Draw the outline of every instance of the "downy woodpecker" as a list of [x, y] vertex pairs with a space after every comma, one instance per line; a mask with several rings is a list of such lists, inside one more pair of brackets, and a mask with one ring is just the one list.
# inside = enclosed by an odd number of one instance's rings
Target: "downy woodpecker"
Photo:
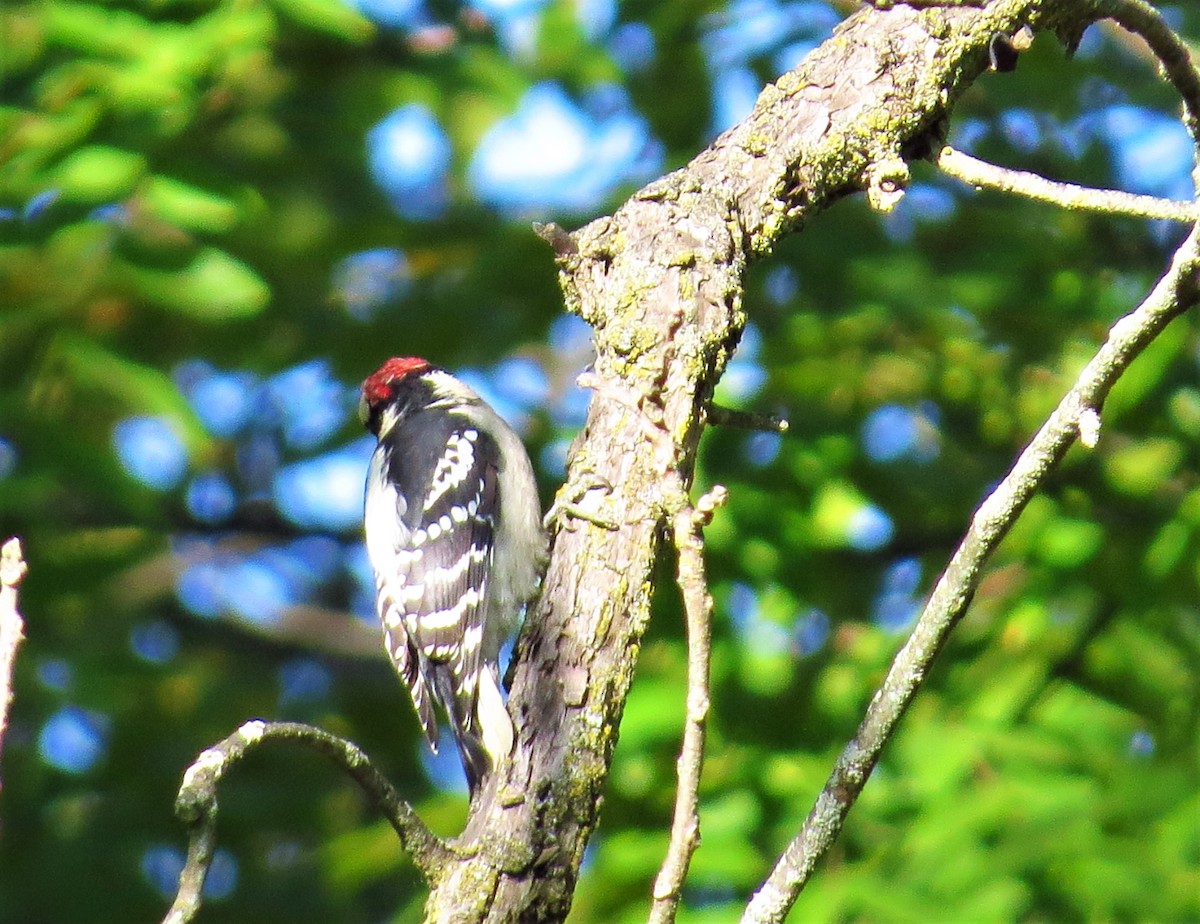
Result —
[[472, 794], [490, 770], [510, 755], [515, 733], [500, 690], [498, 652], [519, 624], [522, 607], [535, 593], [546, 555], [547, 544], [531, 462], [519, 437], [469, 386], [421, 358], [391, 358], [364, 382], [358, 413], [378, 441], [367, 475], [364, 519], [367, 550], [376, 578], [376, 607], [389, 657], [410, 693], [425, 735], [436, 754], [439, 736], [435, 704], [445, 712], [457, 742]]

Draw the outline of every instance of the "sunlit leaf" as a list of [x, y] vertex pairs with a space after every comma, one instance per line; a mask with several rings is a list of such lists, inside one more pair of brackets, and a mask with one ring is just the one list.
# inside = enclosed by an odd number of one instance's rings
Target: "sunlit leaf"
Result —
[[1061, 568], [1071, 568], [1084, 564], [1096, 554], [1104, 540], [1104, 532], [1101, 526], [1095, 522], [1066, 518], [1058, 518], [1048, 523], [1038, 538], [1036, 553], [1046, 564]]
[[210, 247], [201, 250], [184, 269], [174, 272], [129, 266], [126, 271], [140, 293], [149, 301], [197, 319], [214, 322], [254, 316], [263, 310], [271, 299], [271, 291], [267, 283], [248, 266], [224, 251]]
[[1162, 489], [1165, 483], [1177, 470], [1183, 459], [1183, 448], [1177, 440], [1162, 438], [1143, 440], [1117, 449], [1108, 454], [1104, 461], [1104, 468], [1109, 484], [1122, 493], [1135, 497], [1145, 498]]
[[235, 225], [239, 218], [239, 207], [229, 199], [206, 190], [165, 176], [153, 176], [144, 187], [141, 196], [142, 201], [149, 210], [158, 217], [178, 227], [190, 230], [212, 233], [226, 232]]
[[361, 43], [375, 35], [375, 26], [350, 4], [339, 0], [272, 0], [272, 4], [283, 14], [306, 27], [346, 41]]
[[64, 159], [55, 172], [53, 182], [66, 199], [92, 204], [114, 201], [128, 195], [145, 171], [145, 159], [138, 153], [108, 146], [95, 145], [79, 149]]

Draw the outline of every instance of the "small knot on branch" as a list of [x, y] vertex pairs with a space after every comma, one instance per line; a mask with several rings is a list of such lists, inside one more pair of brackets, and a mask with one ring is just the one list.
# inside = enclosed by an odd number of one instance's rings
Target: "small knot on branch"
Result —
[[28, 570], [27, 565], [23, 558], [21, 543], [19, 537], [11, 537], [0, 549], [0, 585], [6, 588], [16, 588], [21, 582]]
[[578, 246], [573, 235], [554, 222], [540, 223], [535, 221], [532, 226], [534, 233], [549, 244], [558, 258], [578, 255]]
[[903, 197], [907, 189], [911, 176], [908, 164], [901, 157], [893, 155], [873, 162], [867, 169], [865, 175], [867, 199], [872, 209], [882, 213], [890, 213]]
[[1025, 24], [1011, 36], [1000, 32], [995, 33], [989, 43], [988, 54], [990, 68], [997, 72], [1011, 72], [1016, 70], [1020, 52], [1026, 51], [1031, 47], [1034, 35], [1032, 30]]
[[711, 489], [699, 498], [695, 505], [696, 522], [701, 526], [706, 525], [710, 522], [715, 511], [726, 504], [728, 499], [728, 490], [722, 485], [714, 485]]
[[1098, 410], [1091, 406], [1082, 408], [1077, 423], [1078, 434], [1081, 445], [1088, 449], [1094, 449], [1098, 442], [1101, 429], [1101, 418]]

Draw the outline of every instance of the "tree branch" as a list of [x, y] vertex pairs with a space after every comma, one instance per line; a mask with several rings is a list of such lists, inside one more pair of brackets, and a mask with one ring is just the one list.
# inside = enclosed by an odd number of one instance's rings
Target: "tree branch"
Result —
[[1196, 226], [1174, 256], [1171, 267], [1140, 306], [1114, 324], [1107, 339], [995, 491], [979, 507], [963, 540], [934, 589], [910, 637], [895, 658], [882, 686], [876, 693], [854, 738], [845, 748], [797, 837], [790, 843], [763, 886], [753, 896], [743, 916], [743, 924], [776, 924], [784, 919], [816, 865], [837, 836], [847, 814], [952, 628], [964, 613], [978, 585], [984, 563], [1078, 435], [1082, 418], [1091, 433], [1108, 392], [1134, 359], [1172, 319], [1197, 303], [1200, 265], [1200, 230]]
[[986, 187], [1059, 206], [1064, 209], [1093, 211], [1142, 218], [1193, 222], [1200, 218], [1200, 210], [1194, 202], [1173, 200], [1112, 190], [1096, 189], [1069, 183], [1052, 181], [1034, 173], [993, 165], [946, 145], [936, 156], [935, 163], [946, 174], [976, 187]]
[[[518, 733], [512, 759], [501, 768], [495, 795], [474, 800], [468, 827], [471, 850], [449, 866], [426, 906], [427, 917], [465, 921], [558, 921], [566, 918], [586, 845], [596, 824], [624, 706], [650, 610], [659, 546], [670, 511], [666, 496], [672, 471], [689, 487], [707, 405], [746, 322], [741, 302], [746, 264], [769, 251], [782, 236], [847, 195], [870, 187], [883, 192], [903, 179], [904, 154], [925, 143], [957, 99], [985, 68], [994, 35], [1090, 23], [1097, 11], [1090, 1], [993, 0], [983, 9], [960, 7], [865, 9], [849, 18], [797, 68], [763, 91], [752, 114], [683, 167], [640, 190], [614, 213], [568, 235], [551, 234], [566, 306], [594, 327], [596, 378], [618, 384], [633, 400], [609, 401], [598, 391], [569, 459], [568, 483], [612, 485], [604, 500], [604, 520], [621, 528], [610, 531], [580, 519], [574, 529], [557, 529], [541, 598], [530, 611], [516, 649], [509, 707]], [[669, 436], [668, 454], [646, 438], [646, 420]]]
[[254, 747], [268, 740], [290, 741], [310, 746], [340, 766], [361, 788], [374, 808], [386, 818], [398, 834], [402, 845], [411, 854], [414, 864], [432, 887], [436, 884], [452, 855], [448, 847], [432, 833], [361, 750], [351, 742], [314, 727], [298, 723], [275, 723], [253, 720], [243, 724], [230, 736], [202, 752], [185, 772], [176, 803], [176, 815], [190, 827], [188, 855], [176, 897], [164, 920], [164, 924], [183, 924], [192, 920], [200, 908], [204, 882], [212, 859], [216, 841], [217, 787], [227, 772]]
[[[1052, 181], [1033, 173], [993, 165], [946, 145], [935, 158], [935, 164], [947, 174], [977, 187], [988, 187], [1073, 210], [1086, 210], [1143, 218], [1195, 222], [1198, 216], [1198, 204], [1110, 190], [1094, 189], [1073, 184]], [[1200, 140], [1200, 75], [1191, 60], [1187, 46], [1166, 23], [1159, 12], [1143, 0], [1102, 0], [1096, 5], [1101, 13], [1144, 40], [1160, 63], [1166, 76], [1180, 94], [1185, 110], [1184, 123], [1194, 140]]]
[[13, 675], [17, 651], [24, 638], [22, 618], [18, 610], [18, 596], [17, 589], [28, 569], [23, 557], [20, 540], [13, 536], [0, 549], [0, 755], [2, 753], [8, 725], [8, 717], [13, 697]]
[[678, 782], [670, 840], [664, 861], [654, 883], [649, 921], [653, 924], [669, 924], [674, 920], [690, 861], [700, 841], [698, 798], [710, 697], [709, 690], [711, 622], [713, 602], [708, 590], [702, 529], [709, 522], [715, 509], [727, 501], [725, 487], [715, 486], [692, 507], [680, 483], [680, 506], [674, 517], [674, 540], [678, 557], [677, 578], [684, 602], [687, 628], [688, 655], [687, 709], [680, 757], [677, 764]]
[[711, 425], [765, 432], [786, 433], [790, 425], [788, 420], [778, 415], [729, 408], [711, 403], [706, 413], [708, 421]]
[[[854, 738], [844, 750], [809, 816], [747, 908], [742, 922], [779, 922], [786, 915], [818, 862], [839, 833], [846, 816], [949, 633], [965, 611], [977, 587], [983, 564], [1076, 437], [1088, 449], [1099, 439], [1100, 410], [1109, 391], [1131, 362], [1173, 318], [1196, 303], [1200, 254], [1196, 225], [1175, 254], [1170, 269], [1138, 308], [1114, 324], [1105, 343], [996, 489], [977, 510], [967, 533], [938, 582], [909, 639], [897, 655]], [[1197, 203], [1191, 203], [1186, 214], [1149, 213], [1170, 204], [1054, 183], [1029, 174], [1001, 170], [946, 148], [938, 158], [939, 165], [969, 182], [981, 182], [1069, 207], [1098, 207], [1147, 216], [1195, 220]], [[1200, 74], [1192, 64], [1187, 48], [1152, 7], [1140, 0], [1100, 0], [1095, 9], [1145, 39], [1184, 100], [1186, 126], [1195, 141], [1200, 124]]]
[[1156, 8], [1142, 0], [1099, 0], [1097, 7], [1101, 15], [1114, 21], [1128, 31], [1142, 37], [1162, 65], [1163, 73], [1180, 94], [1185, 108], [1184, 124], [1194, 140], [1200, 141], [1200, 75], [1192, 61], [1188, 47], [1166, 22]]

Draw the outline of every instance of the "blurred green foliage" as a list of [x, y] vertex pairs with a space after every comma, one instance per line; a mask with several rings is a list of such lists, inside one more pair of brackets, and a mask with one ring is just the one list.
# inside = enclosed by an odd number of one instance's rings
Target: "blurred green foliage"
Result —
[[[198, 751], [251, 716], [311, 720], [361, 743], [440, 832], [456, 831], [464, 799], [435, 789], [420, 766], [417, 724], [384, 660], [327, 653], [320, 640], [261, 638], [238, 623], [196, 620], [175, 599], [174, 537], [199, 531], [177, 493], [158, 494], [132, 481], [112, 454], [112, 426], [130, 414], [164, 415], [179, 432], [194, 471], [230, 463], [233, 448], [204, 429], [171, 373], [188, 358], [266, 375], [318, 356], [351, 382], [391, 352], [426, 354], [451, 367], [486, 364], [519, 350], [539, 358], [554, 380], [571, 374], [543, 343], [560, 306], [550, 252], [528, 229], [471, 203], [463, 177], [472, 147], [534, 80], [624, 81], [674, 165], [709, 140], [709, 79], [697, 39], [710, 3], [621, 5], [620, 19], [646, 21], [659, 44], [654, 65], [629, 77], [575, 26], [568, 0], [549, 5], [529, 60], [507, 56], [492, 33], [444, 3], [452, 40], [434, 50], [389, 33], [335, 0], [37, 1], [0, 8], [0, 206], [15, 213], [0, 223], [0, 435], [18, 455], [0, 484], [0, 534], [22, 534], [32, 570], [21, 599], [28, 624], [0, 798], [0, 922], [156, 920], [167, 904], [144, 869], [148, 849], [183, 845], [171, 808], [181, 771]], [[899, 561], [911, 603], [928, 591], [976, 506], [1058, 399], [1110, 324], [1152, 285], [1178, 232], [961, 191], [918, 164], [915, 178], [955, 196], [953, 213], [900, 232], [856, 200], [837, 205], [750, 272], [746, 301], [766, 379], [752, 405], [786, 413], [793, 427], [769, 453], [744, 433], [714, 430], [705, 440], [699, 482], [727, 484], [732, 499], [708, 533], [715, 598], [714, 707], [702, 791], [702, 836], [681, 921], [731, 921], [803, 818], [903, 636], [877, 609]], [[1003, 544], [976, 599], [793, 917], [805, 921], [1195, 920], [1200, 917], [1200, 470], [1196, 324], [1188, 318], [1169, 329], [1113, 392], [1098, 449], [1073, 451]], [[261, 753], [236, 770], [223, 789], [220, 839], [239, 869], [234, 890], [206, 906], [204, 921], [417, 921], [423, 890], [392, 837], [344, 780], [310, 754]], [[624, 719], [601, 827], [585, 864], [573, 921], [642, 920], [669, 826], [687, 659], [667, 562], [659, 602]], [[1089, 85], [1117, 85], [1130, 100], [1171, 112], [1175, 105], [1147, 62], [1116, 39], [1074, 62], [1044, 38], [1012, 74], [986, 76], [961, 104], [955, 126], [1030, 107], [1064, 121], [1086, 111]], [[436, 112], [454, 145], [451, 211], [428, 223], [400, 220], [367, 175], [364, 135], [390, 110], [415, 101]], [[334, 267], [351, 252], [403, 247], [415, 272], [413, 289], [368, 321], [350, 317], [329, 283]], [[38, 731], [66, 703], [92, 711], [106, 730], [106, 753], [90, 771], [70, 775], [39, 758]], [[935, 407], [926, 457], [873, 461], [860, 438], [872, 410]], [[1110, 152], [1093, 144], [1077, 159], [1050, 144], [1022, 154], [993, 133], [980, 153], [1081, 182], [1113, 183]], [[280, 695], [279, 669], [300, 654], [315, 656], [333, 672], [327, 696], [297, 703]], [[180, 652], [159, 665], [133, 654], [129, 634], [148, 619], [167, 621], [182, 637]], [[868, 504], [887, 512], [895, 533], [877, 548], [855, 549], [845, 523]], [[251, 544], [291, 528], [258, 510], [224, 537]], [[797, 618], [820, 612], [828, 635], [800, 643]], [[562, 434], [545, 415], [532, 422], [534, 449]], [[1179, 8], [1185, 31], [1200, 32], [1195, 10]], [[120, 221], [95, 210], [120, 202]]]

